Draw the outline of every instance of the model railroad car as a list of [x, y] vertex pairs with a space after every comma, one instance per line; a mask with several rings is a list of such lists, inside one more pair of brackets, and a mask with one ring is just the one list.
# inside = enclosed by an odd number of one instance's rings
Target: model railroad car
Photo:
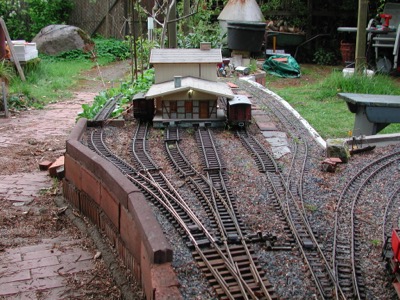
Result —
[[386, 261], [386, 266], [392, 277], [392, 283], [396, 291], [399, 298], [400, 298], [400, 228], [393, 228], [391, 236], [386, 239], [383, 249], [382, 254], [383, 259]]
[[133, 104], [133, 112], [134, 118], [135, 118], [142, 121], [149, 121], [153, 120], [154, 114], [155, 113], [154, 102], [152, 99], [147, 99], [144, 97], [144, 93], [139, 93], [134, 96], [132, 100]]
[[242, 95], [235, 95], [234, 98], [228, 100], [227, 107], [227, 120], [229, 125], [235, 127], [245, 127], [250, 123], [251, 119], [251, 101], [246, 96]]

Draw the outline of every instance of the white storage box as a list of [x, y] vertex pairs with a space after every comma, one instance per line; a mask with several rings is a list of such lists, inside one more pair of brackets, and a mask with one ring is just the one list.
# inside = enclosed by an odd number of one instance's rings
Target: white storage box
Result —
[[[38, 51], [36, 47], [36, 43], [29, 43], [25, 41], [21, 40], [15, 40], [17, 41], [12, 41], [14, 50], [19, 61], [28, 61], [37, 57], [38, 57]], [[13, 58], [11, 55], [11, 59], [13, 62]]]

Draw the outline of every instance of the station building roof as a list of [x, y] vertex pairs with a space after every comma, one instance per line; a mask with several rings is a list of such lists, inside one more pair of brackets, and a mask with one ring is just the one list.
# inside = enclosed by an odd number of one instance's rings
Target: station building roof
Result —
[[231, 99], [235, 96], [230, 88], [226, 83], [210, 81], [193, 77], [181, 77], [181, 83], [179, 87], [175, 87], [175, 81], [173, 80], [170, 81], [152, 85], [145, 95], [146, 98], [149, 99], [159, 97], [176, 93], [184, 91], [188, 91], [191, 89], [195, 91], [211, 94], [218, 96], [225, 97]]
[[251, 101], [249, 100], [247, 96], [243, 95], [235, 95], [234, 98], [233, 98], [229, 100], [229, 104], [233, 106], [233, 105], [244, 104], [250, 104], [251, 106]]
[[160, 64], [183, 63], [203, 63], [207, 64], [209, 63], [213, 64], [217, 64], [222, 62], [222, 56], [221, 49], [210, 49], [206, 50], [196, 49], [162, 48], [164, 49], [152, 49], [150, 56], [150, 64]]

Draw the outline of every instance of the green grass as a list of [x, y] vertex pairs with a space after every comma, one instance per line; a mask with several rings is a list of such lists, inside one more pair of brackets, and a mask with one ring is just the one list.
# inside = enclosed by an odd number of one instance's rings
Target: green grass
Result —
[[[284, 99], [306, 119], [310, 124], [324, 139], [331, 138], [339, 138], [348, 137], [353, 129], [354, 121], [354, 114], [349, 111], [345, 102], [336, 95], [340, 92], [355, 93], [384, 94], [400, 95], [400, 84], [391, 77], [384, 75], [376, 75], [371, 78], [364, 76], [343, 77], [342, 72], [332, 71], [329, 75], [312, 83], [307, 83], [296, 86], [276, 89], [270, 88]], [[400, 124], [392, 124], [379, 133], [400, 133]], [[303, 75], [315, 76], [307, 69], [302, 71]]]
[[81, 79], [80, 75], [82, 71], [87, 70], [95, 66], [96, 62], [100, 65], [105, 65], [119, 59], [127, 59], [130, 52], [126, 42], [113, 39], [107, 39], [100, 37], [94, 38], [95, 44], [95, 49], [91, 52], [85, 52], [81, 50], [74, 50], [62, 53], [55, 56], [40, 55], [40, 59], [36, 59], [29, 62], [24, 67], [26, 81], [22, 81], [19, 76], [13, 76], [10, 83], [8, 100], [10, 108], [15, 110], [26, 109], [27, 107], [40, 108], [49, 103], [58, 101], [71, 96], [71, 91], [76, 83]]
[[71, 96], [71, 92], [69, 88], [76, 84], [80, 78], [79, 73], [83, 70], [89, 69], [93, 66], [93, 62], [86, 60], [78, 60], [73, 62], [69, 61], [57, 61], [46, 59], [41, 60], [37, 67], [26, 74], [26, 82], [22, 81], [19, 77], [15, 77], [11, 83], [9, 90], [10, 94], [22, 94], [31, 99], [34, 107], [39, 107], [50, 102], [54, 102], [65, 98]]

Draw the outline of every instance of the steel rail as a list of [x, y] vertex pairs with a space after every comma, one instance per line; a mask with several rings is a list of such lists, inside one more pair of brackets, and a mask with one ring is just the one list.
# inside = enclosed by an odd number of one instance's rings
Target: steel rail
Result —
[[[240, 274], [237, 264], [233, 261], [231, 256], [229, 253], [225, 254], [223, 252], [211, 235], [204, 227], [181, 198], [177, 199], [161, 186], [160, 182], [154, 182], [154, 174], [146, 173], [148, 174], [142, 174], [139, 172], [134, 171], [132, 175], [126, 174], [127, 177], [155, 201], [161, 205], [176, 221], [180, 228], [182, 228], [195, 248], [200, 250], [199, 254], [203, 256], [197, 240], [192, 233], [192, 229], [188, 225], [182, 218], [181, 214], [177, 211], [175, 206], [171, 201], [179, 205], [186, 215], [189, 215], [191, 220], [196, 224], [198, 224], [198, 229], [201, 229], [205, 236], [213, 246], [213, 248], [217, 250], [227, 269], [235, 280], [242, 291], [243, 297], [247, 299], [247, 293], [251, 296], [252, 299], [257, 299], [251, 288]], [[102, 156], [115, 163], [116, 163], [118, 168], [125, 167], [127, 164], [111, 153], [104, 143], [102, 135], [103, 131], [97, 134], [98, 139], [95, 139], [102, 145], [95, 147]], [[231, 295], [229, 299], [235, 299], [230, 292], [231, 283], [226, 282], [223, 277], [218, 275], [218, 271], [214, 269], [211, 263], [205, 258], [205, 263], [209, 266], [210, 270], [214, 274], [214, 278], [218, 281], [220, 287], [226, 291], [226, 295]], [[273, 299], [268, 294], [267, 299]], [[229, 251], [229, 247], [225, 250]], [[129, 167], [131, 171], [133, 168]]]
[[[358, 171], [347, 183], [343, 189], [337, 202], [335, 214], [335, 222], [332, 259], [333, 269], [340, 286], [341, 282], [339, 276], [340, 273], [339, 268], [339, 261], [349, 261], [352, 277], [352, 292], [355, 293], [357, 298], [360, 298], [359, 291], [355, 289], [354, 275], [354, 270], [352, 260], [353, 255], [352, 252], [353, 236], [348, 237], [347, 231], [341, 234], [341, 229], [344, 225], [339, 220], [346, 222], [346, 219], [350, 219], [351, 224], [354, 224], [350, 208], [346, 209], [346, 205], [351, 205], [354, 201], [354, 197], [350, 196], [353, 194], [354, 186], [360, 185], [365, 181], [364, 177], [368, 177], [373, 172], [389, 162], [398, 160], [400, 155], [400, 151], [397, 151], [384, 156], [368, 164]], [[347, 243], [350, 253], [345, 256], [342, 254], [339, 260], [338, 255], [338, 246], [345, 249], [347, 244], [338, 240], [348, 241]], [[353, 231], [353, 225], [350, 225], [350, 236]], [[345, 199], [350, 197], [349, 202], [349, 204], [346, 204]], [[344, 260], [347, 256], [348, 258]]]
[[[148, 128], [149, 124], [146, 122], [144, 126], [143, 123], [139, 123], [136, 129], [135, 135], [132, 140], [132, 153], [134, 157], [136, 162], [142, 170], [156, 170], [160, 169], [148, 153], [147, 148], [147, 144], [146, 146], [147, 140]], [[139, 155], [139, 153], [143, 155], [141, 158]]]
[[360, 276], [358, 274], [357, 276], [355, 260], [356, 262], [356, 246], [355, 248], [356, 241], [355, 239], [356, 235], [355, 228], [356, 224], [355, 219], [356, 219], [355, 212], [357, 201], [361, 198], [361, 194], [365, 188], [368, 183], [380, 172], [387, 168], [394, 163], [400, 160], [400, 159], [390, 161], [381, 166], [377, 169], [373, 170], [364, 181], [363, 181], [355, 194], [351, 207], [351, 225], [352, 223], [351, 230], [351, 259], [352, 269], [353, 283], [355, 287], [355, 292], [358, 299], [361, 300], [362, 298], [360, 294], [359, 287], [360, 289], [359, 280]]
[[[395, 202], [396, 198], [399, 198], [400, 201], [400, 186], [399, 186], [392, 192], [388, 199], [385, 207], [382, 230], [382, 242], [384, 243], [386, 240], [388, 236], [387, 231], [388, 231], [387, 226], [387, 221], [389, 214], [392, 210], [391, 208]], [[390, 231], [389, 234], [390, 236]]]

